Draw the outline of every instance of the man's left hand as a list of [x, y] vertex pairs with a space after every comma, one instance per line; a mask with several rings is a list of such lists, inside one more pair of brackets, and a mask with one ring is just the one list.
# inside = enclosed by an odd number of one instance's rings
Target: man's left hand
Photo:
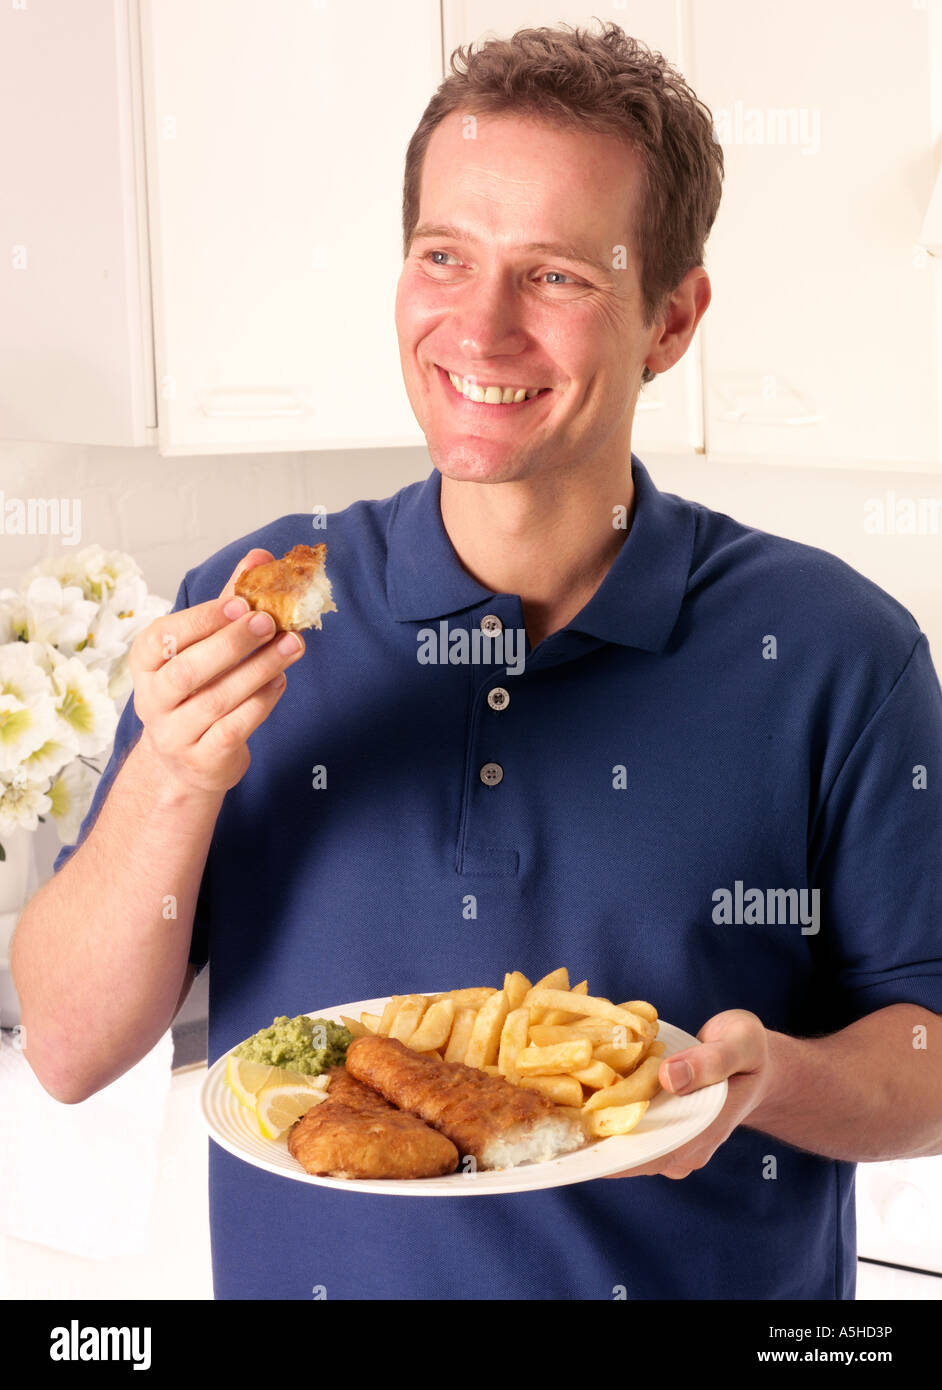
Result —
[[652, 1162], [610, 1176], [615, 1177], [659, 1175], [679, 1179], [704, 1166], [735, 1129], [762, 1103], [770, 1088], [772, 1068], [767, 1030], [756, 1015], [746, 1010], [734, 1009], [717, 1014], [706, 1022], [697, 1035], [702, 1046], [682, 1051], [663, 1061], [658, 1074], [662, 1087], [669, 1093], [684, 1095], [723, 1080], [728, 1079], [728, 1095], [722, 1110], [714, 1122], [692, 1141]]

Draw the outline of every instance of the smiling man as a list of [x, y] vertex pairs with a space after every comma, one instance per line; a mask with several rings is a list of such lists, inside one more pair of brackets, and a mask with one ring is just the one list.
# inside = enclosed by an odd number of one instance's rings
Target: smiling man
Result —
[[[284, 651], [232, 595], [236, 572], [306, 539], [310, 517], [286, 516], [229, 546], [184, 576], [175, 611], [140, 635], [131, 657], [136, 689], [79, 841], [23, 917], [13, 950], [32, 1067], [54, 1096], [78, 1101], [123, 1072], [160, 1037], [196, 970], [211, 959], [210, 1062], [276, 1016], [375, 996], [497, 982], [512, 968], [535, 978], [563, 963], [610, 999], [644, 998], [703, 1043], [660, 1067], [662, 1085], [683, 1093], [728, 1078], [725, 1109], [696, 1141], [618, 1179], [463, 1201], [371, 1196], [289, 1183], [211, 1146], [210, 1191], [216, 1297], [460, 1299], [852, 1299], [855, 1286], [854, 1163], [942, 1151], [942, 867], [942, 698], [925, 637], [900, 604], [831, 555], [753, 529], [657, 489], [631, 447], [632, 415], [643, 383], [682, 357], [711, 298], [702, 252], [719, 203], [723, 160], [706, 110], [663, 60], [609, 25], [601, 31], [529, 30], [462, 55], [426, 110], [406, 155], [404, 261], [395, 311], [405, 383], [435, 466], [426, 481], [328, 517], [329, 566], [338, 611], [305, 650]], [[476, 660], [422, 659], [440, 628]], [[498, 655], [496, 638], [521, 633], [523, 667]], [[787, 906], [814, 896], [813, 926]]]
[[[465, 568], [494, 590], [519, 594], [532, 647], [575, 617], [599, 586], [627, 533], [612, 520], [630, 515], [633, 489], [629, 460], [632, 418], [643, 371], [663, 371], [682, 356], [711, 297], [706, 271], [695, 265], [676, 286], [660, 320], [646, 326], [641, 261], [633, 248], [645, 183], [643, 160], [621, 134], [547, 124], [546, 114], [511, 109], [475, 115], [460, 107], [440, 116], [434, 101], [413, 141], [412, 169], [427, 131], [431, 129], [421, 166], [421, 200], [397, 294], [397, 324], [406, 388], [441, 478], [441, 512], [448, 535]], [[719, 196], [719, 157], [713, 152], [715, 199]], [[406, 219], [414, 209], [407, 175]]]

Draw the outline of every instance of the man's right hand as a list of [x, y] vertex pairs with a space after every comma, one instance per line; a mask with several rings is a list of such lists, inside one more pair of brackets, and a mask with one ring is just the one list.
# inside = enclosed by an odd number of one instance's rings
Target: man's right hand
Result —
[[235, 580], [243, 570], [275, 559], [269, 551], [254, 549], [237, 565], [219, 598], [155, 619], [133, 642], [128, 659], [134, 687], [134, 709], [144, 727], [139, 743], [166, 778], [182, 791], [222, 795], [243, 777], [251, 761], [247, 739], [269, 714], [286, 687], [284, 669], [298, 659], [306, 648], [299, 633], [275, 633], [274, 621], [268, 614], [251, 612], [244, 599], [234, 597]]

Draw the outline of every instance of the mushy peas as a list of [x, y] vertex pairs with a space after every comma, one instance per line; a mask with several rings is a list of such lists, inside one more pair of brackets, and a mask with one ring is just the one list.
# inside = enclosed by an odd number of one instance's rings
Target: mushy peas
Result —
[[352, 1041], [352, 1035], [347, 1028], [330, 1020], [302, 1015], [293, 1018], [278, 1016], [269, 1027], [263, 1029], [233, 1049], [236, 1056], [271, 1066], [283, 1067], [302, 1074], [317, 1076], [332, 1067], [344, 1064], [347, 1048]]

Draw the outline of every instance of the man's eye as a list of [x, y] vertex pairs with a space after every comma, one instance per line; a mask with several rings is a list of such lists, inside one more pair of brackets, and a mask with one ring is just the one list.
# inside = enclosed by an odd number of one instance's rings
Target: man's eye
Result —
[[[424, 253], [422, 259], [431, 265], [442, 268], [452, 268], [460, 263], [460, 258], [451, 253], [436, 249], [432, 249]], [[545, 273], [540, 277], [548, 282], [551, 287], [580, 286], [583, 282], [563, 272], [550, 271]]]

